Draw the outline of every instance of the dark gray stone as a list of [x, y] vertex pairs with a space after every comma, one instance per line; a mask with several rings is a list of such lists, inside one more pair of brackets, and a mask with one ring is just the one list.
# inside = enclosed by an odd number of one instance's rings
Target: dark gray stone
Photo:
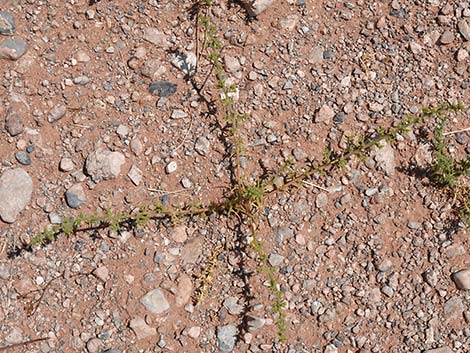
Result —
[[32, 162], [30, 156], [27, 152], [23, 151], [18, 151], [15, 155], [16, 160], [21, 164], [24, 165], [30, 165]]
[[78, 184], [75, 184], [70, 188], [66, 191], [65, 196], [67, 205], [72, 208], [77, 209], [86, 202], [86, 197], [82, 185]]
[[157, 82], [152, 82], [149, 87], [148, 90], [151, 94], [155, 94], [160, 97], [168, 97], [176, 93], [177, 88], [177, 84], [167, 81], [155, 81]]
[[0, 10], [0, 34], [5, 35], [12, 35], [15, 33], [16, 29], [16, 25], [13, 17], [10, 13], [3, 11]]

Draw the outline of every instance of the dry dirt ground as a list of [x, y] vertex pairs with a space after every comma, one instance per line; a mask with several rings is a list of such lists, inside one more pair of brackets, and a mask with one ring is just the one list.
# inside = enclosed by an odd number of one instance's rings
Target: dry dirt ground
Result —
[[[279, 341], [274, 296], [254, 250], [246, 245], [248, 233], [235, 220], [216, 216], [187, 218], [177, 222], [149, 223], [141, 228], [116, 233], [108, 230], [75, 234], [31, 251], [14, 252], [44, 228], [73, 215], [132, 210], [159, 200], [171, 207], [220, 199], [230, 186], [230, 151], [219, 127], [225, 123], [219, 111], [211, 113], [205, 99], [219, 102], [215, 79], [205, 51], [199, 57], [197, 73], [192, 74], [191, 58], [203, 45], [203, 36], [189, 0], [102, 0], [90, 5], [87, 0], [0, 0], [0, 105], [0, 305], [0, 351], [15, 352], [340, 352], [399, 352], [470, 353], [470, 248], [468, 228], [453, 217], [451, 201], [430, 185], [426, 172], [432, 160], [429, 141], [434, 122], [398, 138], [398, 142], [366, 155], [364, 161], [351, 160], [343, 170], [316, 176], [306, 185], [265, 199], [257, 237], [263, 241], [283, 299], [287, 341]], [[406, 115], [443, 102], [469, 102], [470, 5], [462, 1], [353, 0], [349, 1], [277, 0], [255, 18], [248, 19], [246, 11], [236, 2], [216, 0], [207, 15], [223, 45], [219, 59], [228, 81], [236, 87], [235, 105], [247, 118], [239, 129], [245, 147], [239, 163], [246, 180], [253, 180], [267, 170], [279, 170], [290, 163], [299, 170], [310, 161], [321, 160], [324, 149], [342, 150], [348, 138], [397, 124]], [[448, 134], [448, 151], [458, 157], [470, 153], [469, 132]], [[466, 110], [448, 116], [447, 133], [470, 127], [470, 119]], [[198, 303], [194, 299], [204, 273], [210, 273], [204, 296]], [[203, 91], [198, 93], [190, 80], [200, 86], [208, 78]], [[22, 344], [42, 337], [46, 340]]]

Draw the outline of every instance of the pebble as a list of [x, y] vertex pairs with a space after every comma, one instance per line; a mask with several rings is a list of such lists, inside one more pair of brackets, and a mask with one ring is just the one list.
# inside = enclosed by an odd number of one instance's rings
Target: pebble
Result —
[[269, 255], [268, 261], [271, 266], [275, 267], [280, 265], [284, 259], [284, 258], [282, 255], [273, 253]]
[[69, 172], [73, 170], [75, 166], [73, 162], [70, 158], [65, 157], [63, 158], [62, 158], [59, 164], [59, 170], [65, 172]]
[[0, 59], [4, 59], [11, 60], [15, 61], [22, 57], [26, 52], [28, 48], [27, 44], [24, 40], [20, 38], [15, 37], [13, 38], [8, 38], [3, 41], [0, 45]]
[[157, 29], [155, 28], [146, 28], [143, 35], [143, 39], [153, 44], [158, 47], [168, 47], [169, 45], [165, 34]]
[[273, 0], [243, 0], [241, 1], [247, 11], [249, 16], [251, 17], [255, 17], [259, 15], [270, 7], [273, 2]]
[[48, 121], [51, 123], [55, 122], [61, 119], [65, 116], [67, 110], [66, 109], [65, 105], [57, 105], [49, 112], [48, 117]]
[[134, 318], [129, 322], [129, 326], [135, 334], [138, 340], [142, 340], [147, 338], [152, 337], [157, 335], [157, 331], [153, 328], [148, 325], [143, 318]]
[[470, 41], [470, 26], [467, 20], [460, 20], [458, 23], [458, 29], [460, 33], [466, 41]]
[[12, 35], [15, 33], [16, 29], [16, 25], [13, 17], [9, 12], [1, 11], [0, 9], [0, 34], [5, 35]]
[[209, 153], [210, 147], [210, 142], [207, 138], [203, 137], [198, 137], [195, 143], [195, 147], [194, 148], [198, 154], [202, 155], [200, 156], [205, 156]]
[[143, 143], [142, 142], [139, 138], [135, 138], [131, 140], [130, 147], [132, 152], [137, 156], [141, 155], [143, 153], [144, 147]]
[[103, 342], [99, 339], [97, 338], [93, 338], [89, 340], [88, 340], [86, 344], [87, 350], [90, 353], [95, 353], [99, 352], [100, 347], [102, 343]]
[[201, 332], [201, 327], [197, 326], [192, 326], [194, 327], [190, 327], [187, 331], [187, 335], [192, 338], [195, 339], [196, 339], [200, 336]]
[[239, 315], [243, 312], [244, 308], [242, 304], [238, 304], [238, 298], [236, 297], [230, 296], [232, 297], [228, 297], [224, 300], [223, 305], [228, 311], [231, 315]]
[[324, 54], [324, 49], [321, 47], [315, 47], [311, 49], [311, 50], [308, 57], [308, 60], [310, 64], [315, 65], [322, 63], [324, 59], [324, 57], [323, 52]]
[[77, 62], [84, 63], [90, 62], [91, 58], [86, 51], [82, 50], [79, 50], [75, 55]]
[[93, 275], [99, 279], [104, 282], [107, 282], [109, 278], [109, 269], [105, 266], [100, 266], [93, 271]]
[[18, 135], [22, 133], [24, 131], [24, 127], [20, 115], [15, 112], [11, 111], [10, 110], [6, 118], [5, 124], [5, 128], [9, 134], [13, 137]]
[[177, 307], [181, 307], [187, 304], [190, 300], [192, 294], [193, 286], [191, 279], [188, 275], [184, 274], [179, 277], [177, 287], [175, 298], [175, 304]]
[[141, 182], [143, 177], [143, 173], [142, 172], [136, 165], [132, 165], [132, 166], [127, 175], [130, 179], [134, 185], [138, 186]]
[[29, 176], [27, 172], [20, 168], [8, 170], [0, 176], [0, 217], [4, 222], [9, 223], [15, 222], [17, 217], [29, 203], [31, 199], [33, 188], [32, 178]]
[[393, 176], [395, 173], [396, 164], [395, 157], [395, 153], [393, 147], [389, 143], [385, 141], [380, 141], [380, 148], [377, 148], [374, 153], [374, 160], [376, 161], [378, 169], [384, 171], [387, 176]]
[[146, 294], [140, 299], [140, 303], [143, 304], [148, 311], [155, 314], [160, 314], [165, 312], [169, 310], [170, 306], [162, 291], [158, 288], [151, 291]]
[[335, 114], [334, 110], [329, 106], [327, 104], [323, 104], [322, 106], [317, 112], [315, 116], [315, 122], [317, 123], [321, 122], [325, 123], [329, 123], [334, 118]]
[[447, 320], [452, 320], [454, 319], [459, 320], [463, 317], [462, 316], [464, 309], [464, 305], [461, 298], [459, 296], [455, 296], [447, 300], [443, 305], [443, 309], [444, 315]]
[[185, 118], [189, 115], [187, 113], [182, 110], [176, 109], [174, 110], [173, 110], [171, 115], [170, 118], [173, 119], [180, 119]]
[[85, 169], [87, 173], [91, 177], [94, 182], [98, 182], [102, 180], [106, 180], [111, 179], [118, 177], [121, 171], [121, 167], [125, 162], [125, 158], [123, 154], [119, 152], [113, 152], [109, 150], [103, 148], [99, 148], [88, 155], [85, 164]]
[[156, 94], [157, 96], [166, 98], [176, 93], [177, 88], [177, 84], [167, 81], [155, 81], [150, 84], [148, 90], [151, 94]]
[[165, 168], [166, 173], [169, 174], [174, 173], [177, 169], [177, 165], [176, 161], [172, 161], [168, 163]]
[[458, 62], [461, 62], [465, 60], [469, 57], [469, 54], [467, 50], [463, 48], [460, 48], [457, 52], [456, 58]]
[[470, 269], [465, 269], [457, 272], [453, 273], [451, 277], [458, 289], [465, 290], [470, 290]]
[[237, 73], [241, 69], [241, 65], [238, 59], [238, 58], [226, 54], [224, 57], [224, 65], [227, 71], [233, 74], [233, 73]]
[[175, 226], [171, 233], [171, 236], [174, 241], [178, 243], [184, 243], [187, 239], [187, 231], [186, 233], [187, 228], [186, 226], [182, 224], [182, 225]]
[[51, 224], [61, 224], [62, 222], [62, 218], [58, 213], [52, 212], [50, 213], [49, 213], [48, 217]]
[[440, 43], [445, 45], [449, 44], [453, 42], [455, 37], [453, 33], [449, 30], [445, 30], [440, 37]]
[[32, 161], [31, 160], [29, 153], [28, 153], [24, 151], [18, 151], [17, 153], [16, 151], [15, 157], [18, 162], [23, 165], [31, 165]]
[[299, 22], [299, 16], [295, 14], [291, 14], [281, 18], [280, 23], [281, 28], [290, 31], [292, 31], [298, 26]]
[[82, 185], [80, 184], [75, 184], [66, 191], [65, 196], [66, 202], [69, 207], [76, 209], [80, 208], [82, 205], [86, 203], [86, 195]]
[[328, 196], [326, 193], [322, 192], [318, 194], [316, 198], [315, 204], [317, 208], [321, 209], [327, 206], [328, 202]]
[[237, 327], [233, 324], [229, 324], [224, 326], [217, 326], [217, 338], [219, 350], [222, 352], [229, 352], [233, 351], [237, 339], [238, 331]]
[[193, 184], [189, 178], [185, 177], [184, 176], [181, 180], [181, 185], [186, 189], [192, 188]]

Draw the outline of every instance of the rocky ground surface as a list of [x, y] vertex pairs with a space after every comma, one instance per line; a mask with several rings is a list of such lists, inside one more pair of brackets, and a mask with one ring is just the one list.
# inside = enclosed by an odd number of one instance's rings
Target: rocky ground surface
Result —
[[[76, 234], [30, 252], [11, 253], [44, 228], [73, 215], [132, 210], [158, 200], [172, 206], [220, 199], [230, 182], [229, 157], [215, 117], [188, 80], [188, 75], [201, 84], [209, 74], [203, 95], [216, 100], [215, 81], [205, 54], [197, 58], [197, 28], [190, 1], [66, 0], [0, 0], [0, 350], [15, 352], [327, 352], [389, 352], [470, 353], [470, 240], [467, 226], [454, 220], [451, 200], [430, 185], [425, 172], [432, 160], [429, 142], [418, 128], [366, 156], [365, 161], [351, 161], [343, 171], [316, 177], [312, 185], [266, 199], [257, 237], [262, 239], [285, 301], [287, 342], [277, 339], [278, 315], [273, 307], [273, 295], [244, 234], [237, 233], [236, 220], [214, 217], [188, 219], [119, 232], [104, 231]], [[356, 136], [395, 124], [406, 115], [446, 101], [468, 103], [470, 79], [470, 5], [463, 1], [371, 1], [257, 0], [252, 7], [216, 0], [208, 15], [224, 45], [220, 58], [230, 83], [236, 85], [236, 106], [248, 116], [240, 131], [246, 149], [239, 163], [248, 179], [292, 161], [299, 168], [322, 157], [323, 148], [343, 149], [348, 136]], [[470, 153], [469, 132], [448, 134], [449, 152], [458, 157]], [[470, 127], [467, 110], [450, 116], [447, 133]], [[211, 280], [200, 303], [194, 301], [201, 274], [210, 272]], [[25, 346], [20, 343], [40, 338], [48, 338]]]

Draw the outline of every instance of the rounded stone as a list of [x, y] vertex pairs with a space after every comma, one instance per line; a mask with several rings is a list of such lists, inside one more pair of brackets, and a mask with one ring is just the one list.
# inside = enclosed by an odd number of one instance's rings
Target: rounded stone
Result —
[[24, 165], [30, 165], [32, 162], [30, 156], [27, 152], [23, 151], [18, 151], [15, 155], [16, 160], [21, 164]]
[[85, 192], [81, 184], [75, 184], [70, 188], [66, 191], [65, 196], [67, 205], [72, 208], [77, 209], [81, 206], [86, 203], [86, 197]]

